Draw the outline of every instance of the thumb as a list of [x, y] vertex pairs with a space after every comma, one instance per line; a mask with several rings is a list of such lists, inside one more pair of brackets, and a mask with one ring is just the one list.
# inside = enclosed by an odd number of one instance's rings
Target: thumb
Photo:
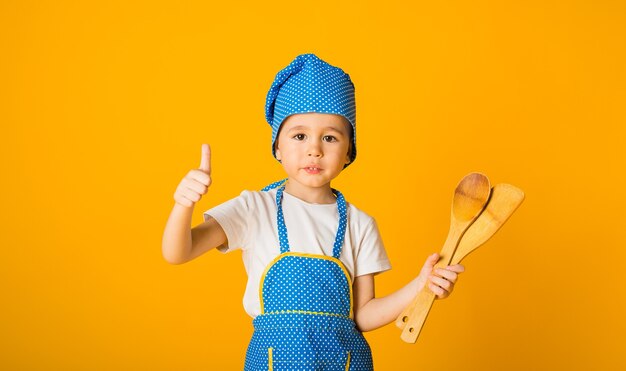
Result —
[[419, 274], [418, 278], [421, 283], [419, 287], [421, 291], [428, 281], [428, 277], [430, 276], [433, 269], [440, 257], [438, 253], [433, 253], [427, 257], [421, 270]]
[[426, 271], [428, 272], [432, 271], [432, 270], [438, 261], [440, 257], [438, 253], [434, 253], [430, 255], [429, 255], [426, 260], [423, 266], [422, 271]]
[[202, 154], [200, 167], [199, 169], [204, 172], [210, 175], [211, 171], [211, 167], [210, 163], [211, 155], [210, 146], [207, 144], [202, 144]]

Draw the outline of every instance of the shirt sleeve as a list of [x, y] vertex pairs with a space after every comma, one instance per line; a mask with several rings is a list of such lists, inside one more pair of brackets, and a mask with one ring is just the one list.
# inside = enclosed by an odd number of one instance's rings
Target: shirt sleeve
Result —
[[243, 191], [240, 195], [208, 210], [203, 213], [204, 221], [212, 217], [217, 221], [224, 231], [227, 238], [226, 242], [216, 249], [224, 254], [234, 250], [246, 248], [248, 239], [250, 227], [250, 212], [249, 191]]
[[371, 217], [364, 230], [360, 244], [355, 266], [355, 277], [368, 274], [377, 274], [392, 268], [386, 252], [377, 224], [373, 218]]

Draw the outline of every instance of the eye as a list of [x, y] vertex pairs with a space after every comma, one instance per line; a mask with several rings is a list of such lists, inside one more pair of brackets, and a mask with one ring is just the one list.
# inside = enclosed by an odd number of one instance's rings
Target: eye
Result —
[[300, 141], [304, 140], [305, 139], [305, 135], [303, 134], [297, 134], [293, 136], [293, 139]]
[[327, 135], [323, 137], [323, 140], [327, 142], [333, 142], [337, 141], [337, 138], [333, 136], [329, 135]]

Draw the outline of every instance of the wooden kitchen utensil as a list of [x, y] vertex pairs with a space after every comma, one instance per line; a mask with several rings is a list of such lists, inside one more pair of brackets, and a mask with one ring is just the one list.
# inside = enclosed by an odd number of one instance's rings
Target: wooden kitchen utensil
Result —
[[[462, 237], [453, 256], [450, 265], [458, 264], [470, 253], [482, 245], [494, 235], [522, 203], [525, 197], [524, 192], [520, 189], [512, 185], [503, 183], [493, 187], [490, 198], [486, 207], [477, 219], [470, 226]], [[402, 322], [402, 329], [406, 323]]]
[[[451, 222], [449, 232], [440, 254], [440, 259], [434, 268], [444, 267], [448, 265], [452, 259], [460, 239], [468, 228], [482, 212], [490, 196], [491, 188], [488, 178], [484, 175], [479, 173], [471, 173], [462, 179], [455, 189], [451, 213]], [[413, 301], [400, 315], [395, 322], [398, 327], [404, 327], [400, 339], [414, 344], [435, 298], [435, 294], [425, 286]]]
[[454, 265], [460, 263], [466, 256], [489, 240], [502, 226], [522, 203], [525, 197], [524, 193], [521, 189], [509, 184], [502, 183], [495, 185], [492, 189], [491, 196], [485, 209], [471, 226], [467, 230], [461, 239], [454, 254], [450, 265]]

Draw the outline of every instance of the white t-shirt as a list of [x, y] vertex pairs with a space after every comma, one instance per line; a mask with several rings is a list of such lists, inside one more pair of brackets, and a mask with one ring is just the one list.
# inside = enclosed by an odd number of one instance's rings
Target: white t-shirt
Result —
[[[218, 248], [223, 254], [241, 248], [243, 261], [248, 276], [248, 280], [243, 300], [244, 308], [249, 315], [254, 318], [260, 313], [259, 285], [262, 274], [269, 263], [280, 254], [280, 246], [277, 233], [276, 206], [276, 189], [268, 191], [244, 191], [238, 196], [202, 213], [205, 221], [212, 217], [221, 225], [227, 237], [227, 242]], [[282, 207], [291, 251], [331, 256], [337, 229], [339, 216], [336, 203], [330, 204], [312, 204], [291, 195], [285, 191], [283, 195]], [[378, 273], [391, 268], [377, 225], [374, 219], [346, 201], [348, 219], [345, 240], [340, 257], [347, 269], [351, 278], [372, 273]]]

